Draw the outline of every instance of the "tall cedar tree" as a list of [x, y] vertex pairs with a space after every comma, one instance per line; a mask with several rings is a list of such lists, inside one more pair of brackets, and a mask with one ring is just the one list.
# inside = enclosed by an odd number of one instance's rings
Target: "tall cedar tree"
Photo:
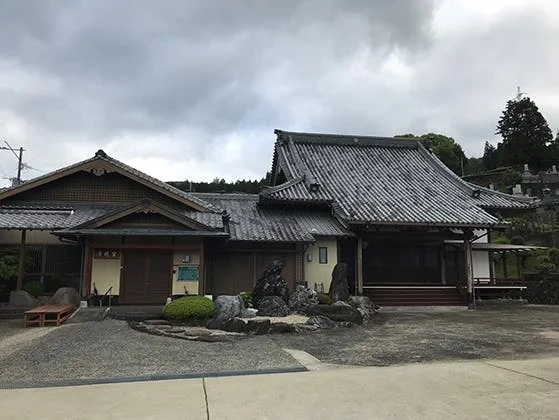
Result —
[[482, 158], [484, 170], [489, 170], [494, 169], [498, 167], [498, 154], [497, 149], [493, 145], [486, 141], [484, 149], [484, 153]]
[[521, 165], [525, 163], [529, 164], [532, 170], [544, 170], [549, 163], [547, 152], [547, 147], [553, 139], [552, 133], [545, 119], [534, 102], [528, 97], [508, 101], [506, 107], [498, 121], [496, 133], [501, 135], [503, 140], [498, 149], [500, 164], [505, 165]]

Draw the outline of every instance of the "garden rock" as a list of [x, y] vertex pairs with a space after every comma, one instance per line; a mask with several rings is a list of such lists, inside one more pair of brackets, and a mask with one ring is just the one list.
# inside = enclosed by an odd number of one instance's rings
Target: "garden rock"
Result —
[[346, 302], [342, 301], [337, 301], [333, 303], [333, 305], [338, 306], [345, 306], [350, 307], [351, 305]]
[[332, 329], [336, 327], [337, 326], [336, 322], [325, 316], [320, 315], [317, 315], [313, 316], [308, 319], [306, 324], [313, 326], [319, 329]]
[[230, 319], [224, 323], [221, 329], [225, 331], [230, 332], [242, 333], [246, 332], [246, 323], [241, 319], [236, 317]]
[[325, 316], [336, 322], [351, 322], [355, 324], [362, 324], [363, 320], [362, 314], [356, 309], [350, 306], [324, 305], [317, 305], [317, 306], [306, 308], [304, 312], [306, 315], [311, 317], [316, 315], [320, 315]]
[[9, 306], [30, 308], [34, 307], [37, 303], [37, 299], [27, 292], [23, 290], [17, 291], [11, 291], [10, 293], [9, 302]]
[[208, 324], [208, 328], [217, 329], [223, 329], [227, 322], [236, 317], [240, 316], [244, 308], [244, 302], [240, 296], [236, 295], [235, 296], [221, 295], [216, 298], [214, 302], [214, 313], [213, 317]]
[[278, 296], [266, 296], [261, 299], [258, 305], [258, 312], [259, 316], [263, 316], [282, 317], [287, 316], [290, 312], [288, 306], [282, 298]]
[[351, 296], [351, 305], [359, 311], [362, 315], [364, 320], [369, 320], [374, 316], [376, 312], [375, 307], [372, 301], [368, 297], [364, 296]]
[[263, 335], [268, 333], [270, 329], [271, 323], [269, 319], [257, 319], [253, 320], [249, 320], [246, 324], [246, 332], [255, 335]]
[[307, 307], [316, 305], [319, 303], [316, 291], [307, 287], [300, 285], [290, 294], [288, 303], [289, 307], [292, 311], [300, 311]]
[[252, 318], [257, 316], [258, 312], [258, 310], [254, 308], [246, 308], [242, 310], [241, 315], [242, 318]]
[[274, 334], [278, 333], [279, 334], [296, 332], [296, 328], [295, 325], [283, 322], [275, 322], [271, 324], [269, 332], [270, 334]]
[[252, 294], [253, 303], [255, 307], [259, 308], [259, 304], [262, 299], [267, 296], [277, 296], [284, 300], [284, 302], [288, 302], [289, 294], [289, 290], [286, 281], [282, 278], [281, 273], [284, 264], [280, 261], [274, 261], [264, 272], [257, 282]]
[[62, 287], [57, 290], [53, 296], [49, 299], [49, 304], [79, 306], [81, 298], [76, 289], [69, 287]]
[[329, 290], [329, 295], [334, 302], [339, 301], [346, 301], [349, 297], [348, 273], [347, 264], [345, 263], [338, 263], [334, 268], [332, 274], [332, 278]]

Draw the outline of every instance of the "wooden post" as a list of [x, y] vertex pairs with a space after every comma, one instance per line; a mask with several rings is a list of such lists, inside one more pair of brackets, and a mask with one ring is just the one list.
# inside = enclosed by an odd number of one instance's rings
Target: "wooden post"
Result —
[[199, 264], [200, 268], [199, 275], [199, 288], [198, 293], [201, 297], [205, 295], [205, 280], [206, 274], [205, 263], [206, 265], [205, 258], [205, 243], [204, 239], [201, 239], [200, 248], [200, 253]]
[[363, 258], [362, 253], [363, 245], [363, 241], [360, 235], [357, 240], [357, 247], [356, 251], [357, 255], [357, 292], [358, 296], [363, 294]]
[[506, 254], [505, 252], [502, 252], [503, 268], [503, 273], [504, 279], [507, 279], [508, 277], [507, 261]]
[[442, 245], [440, 251], [440, 256], [441, 276], [441, 284], [446, 285], [446, 251], [444, 245]]
[[82, 292], [84, 296], [88, 296], [91, 291], [91, 283], [92, 267], [93, 249], [90, 245], [88, 240], [86, 238], [84, 254], [83, 271], [82, 277], [83, 279], [83, 290]]
[[25, 257], [26, 232], [24, 228], [21, 232], [21, 236], [18, 265], [18, 270], [17, 279], [16, 290], [22, 290], [23, 284], [24, 267]]
[[518, 275], [518, 279], [520, 279], [522, 278], [521, 267], [521, 260], [520, 253], [517, 251], [515, 251], [516, 259], [517, 271]]
[[470, 309], [474, 309], [474, 295], [473, 272], [473, 262], [472, 245], [471, 240], [473, 236], [473, 232], [470, 230], [466, 230], [464, 233], [465, 264], [465, 272], [467, 285], [468, 307]]

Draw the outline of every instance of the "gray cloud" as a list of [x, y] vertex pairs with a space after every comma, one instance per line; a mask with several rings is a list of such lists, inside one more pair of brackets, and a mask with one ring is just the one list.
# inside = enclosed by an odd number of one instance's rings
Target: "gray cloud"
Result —
[[[437, 17], [445, 2], [409, 0], [392, 1], [380, 0], [319, 0], [272, 2], [263, 0], [223, 1], [36, 1], [0, 2], [0, 116], [5, 126], [0, 137], [27, 148], [26, 159], [31, 165], [47, 171], [91, 155], [99, 148], [162, 179], [260, 178], [270, 166], [274, 128], [388, 135], [404, 132], [442, 131], [454, 136], [471, 153], [479, 153], [479, 141], [491, 135], [499, 112], [521, 77], [531, 76], [529, 89], [552, 98], [544, 88], [554, 76], [547, 66], [555, 63], [554, 42], [541, 43], [559, 27], [545, 8], [522, 6], [489, 22], [476, 20], [471, 28], [463, 24], [439, 34]], [[6, 154], [0, 156], [0, 175], [12, 174], [15, 159]], [[550, 98], [549, 115], [557, 120], [557, 107]], [[520, 60], [529, 51], [534, 58]], [[510, 28], [510, 21], [524, 29]], [[530, 39], [542, 44], [535, 49]], [[26, 177], [39, 174], [28, 170]]]

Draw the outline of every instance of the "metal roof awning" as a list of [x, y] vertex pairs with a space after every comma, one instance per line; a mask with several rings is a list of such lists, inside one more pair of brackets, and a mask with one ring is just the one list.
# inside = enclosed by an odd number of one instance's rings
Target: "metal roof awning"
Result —
[[[547, 249], [547, 247], [528, 245], [501, 244], [496, 243], [492, 243], [472, 242], [472, 250], [484, 251], [505, 252], [530, 252], [528, 251]], [[461, 246], [463, 243], [463, 241], [457, 240], [446, 240], [445, 244]]]

